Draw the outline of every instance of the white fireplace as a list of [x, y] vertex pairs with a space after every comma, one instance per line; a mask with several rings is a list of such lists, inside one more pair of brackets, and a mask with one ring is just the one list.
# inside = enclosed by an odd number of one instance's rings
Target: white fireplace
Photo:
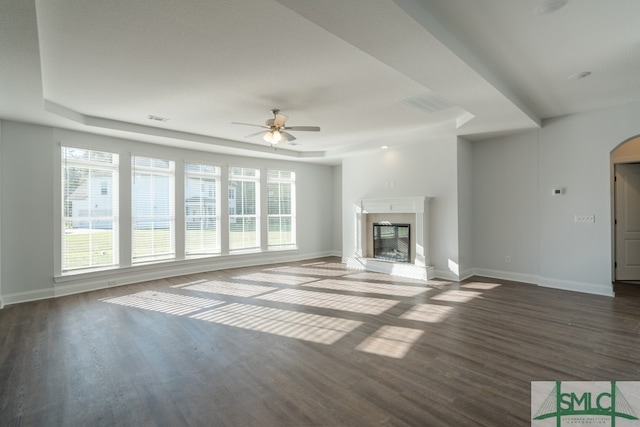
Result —
[[[364, 199], [355, 202], [355, 228], [356, 232], [355, 253], [346, 259], [347, 265], [351, 268], [359, 269], [421, 279], [432, 279], [435, 275], [435, 268], [430, 265], [429, 252], [429, 203], [432, 197], [415, 197]], [[373, 258], [373, 226], [380, 223], [401, 223], [410, 225], [411, 258], [409, 262], [398, 262], [382, 260]]]

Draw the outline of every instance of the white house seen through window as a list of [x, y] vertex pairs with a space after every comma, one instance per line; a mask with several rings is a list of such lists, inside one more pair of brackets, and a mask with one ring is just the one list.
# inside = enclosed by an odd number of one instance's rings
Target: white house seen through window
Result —
[[220, 239], [220, 201], [219, 197], [220, 191], [220, 167], [193, 163], [185, 163], [185, 252], [187, 256], [193, 256], [209, 254], [219, 254], [221, 250]]
[[229, 167], [229, 176], [228, 192], [229, 200], [229, 251], [259, 249], [260, 245], [259, 219], [259, 187], [260, 173], [259, 169], [236, 167]]
[[62, 246], [61, 251], [63, 272], [87, 269], [103, 268], [118, 265], [119, 248], [118, 243], [118, 202], [119, 158], [117, 154], [107, 152], [62, 146], [61, 150], [62, 192]]
[[132, 223], [132, 263], [138, 263], [175, 258], [175, 206], [174, 198], [175, 166], [174, 161], [136, 156], [132, 156], [132, 201], [131, 205]]
[[295, 247], [296, 243], [295, 197], [295, 172], [275, 170], [269, 170], [267, 173], [268, 207], [267, 205], [268, 225], [268, 249], [281, 249]]

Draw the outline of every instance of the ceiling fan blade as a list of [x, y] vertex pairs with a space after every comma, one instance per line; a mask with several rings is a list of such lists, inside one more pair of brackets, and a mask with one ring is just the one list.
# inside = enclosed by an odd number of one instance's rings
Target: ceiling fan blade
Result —
[[280, 134], [288, 141], [293, 141], [297, 139], [291, 134], [287, 132], [280, 130]]
[[293, 126], [289, 127], [284, 127], [282, 128], [286, 130], [303, 131], [320, 131], [320, 127], [316, 126]]
[[235, 122], [231, 122], [231, 124], [245, 125], [249, 126], [253, 126], [262, 128], [269, 129], [269, 127], [262, 125], [253, 124], [247, 123]]
[[284, 126], [286, 121], [288, 118], [288, 116], [281, 114], [275, 114], [274, 120], [273, 121], [273, 125], [277, 127], [282, 127]]
[[244, 138], [250, 138], [255, 136], [264, 134], [266, 132], [264, 131], [258, 131], [260, 132], [253, 133], [245, 136]]

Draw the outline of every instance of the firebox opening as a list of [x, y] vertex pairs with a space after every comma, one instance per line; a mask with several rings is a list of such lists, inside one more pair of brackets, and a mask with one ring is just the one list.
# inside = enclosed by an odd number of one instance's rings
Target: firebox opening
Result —
[[410, 263], [411, 259], [410, 224], [394, 224], [389, 222], [373, 223], [373, 257], [376, 259], [398, 262]]

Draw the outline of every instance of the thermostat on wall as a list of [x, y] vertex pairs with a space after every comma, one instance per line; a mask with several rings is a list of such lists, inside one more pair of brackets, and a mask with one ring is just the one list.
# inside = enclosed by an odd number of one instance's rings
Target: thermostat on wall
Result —
[[558, 187], [552, 189], [552, 195], [557, 196], [564, 195], [565, 193], [565, 187]]

